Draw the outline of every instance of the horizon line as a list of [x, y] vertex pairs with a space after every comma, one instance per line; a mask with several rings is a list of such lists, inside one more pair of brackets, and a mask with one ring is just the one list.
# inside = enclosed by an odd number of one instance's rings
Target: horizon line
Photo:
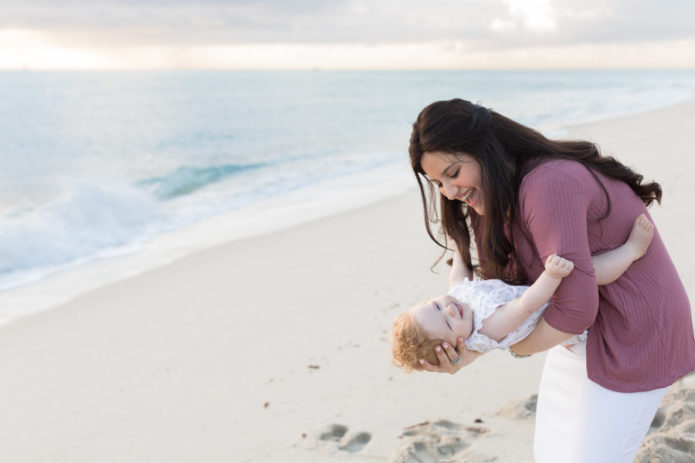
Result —
[[102, 67], [86, 68], [0, 68], [0, 72], [153, 72], [172, 71], [176, 72], [195, 71], [214, 71], [255, 72], [390, 72], [455, 72], [468, 71], [472, 72], [507, 71], [544, 71], [548, 72], [567, 71], [695, 71], [695, 66], [687, 67], [598, 67], [518, 67], [498, 68], [494, 67], [484, 68], [473, 67], [469, 68], [444, 67], [440, 68], [335, 68], [308, 67], [304, 68], [241, 68], [209, 67], [173, 67], [151, 68], [115, 68]]

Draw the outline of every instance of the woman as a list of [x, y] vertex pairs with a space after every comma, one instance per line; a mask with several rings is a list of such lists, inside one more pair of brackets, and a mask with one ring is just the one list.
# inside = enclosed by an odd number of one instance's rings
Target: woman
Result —
[[[695, 368], [695, 345], [688, 297], [657, 231], [645, 256], [634, 263], [616, 282], [598, 289], [590, 255], [618, 247], [626, 239], [636, 216], [647, 211], [645, 206], [661, 199], [661, 187], [656, 183], [642, 183], [643, 177], [614, 159], [601, 156], [596, 145], [581, 141], [554, 141], [491, 110], [460, 99], [432, 103], [420, 113], [414, 125], [410, 142], [410, 158], [423, 198], [427, 233], [436, 241], [429, 224], [438, 220], [435, 205], [435, 186], [441, 192], [439, 210], [444, 233], [454, 239], [466, 265], [472, 270], [471, 246], [476, 247], [479, 263], [475, 268], [482, 278], [497, 278], [513, 284], [528, 284], [536, 280], [548, 255], [555, 253], [574, 262], [575, 270], [561, 284], [537, 328], [526, 338], [509, 349], [518, 358], [549, 349], [538, 397], [534, 451], [536, 462], [632, 462], [668, 385]], [[443, 345], [437, 351], [440, 367], [421, 361], [427, 370], [454, 373], [477, 357], [458, 341], [457, 346]], [[588, 342], [566, 349], [559, 344], [589, 327]]]

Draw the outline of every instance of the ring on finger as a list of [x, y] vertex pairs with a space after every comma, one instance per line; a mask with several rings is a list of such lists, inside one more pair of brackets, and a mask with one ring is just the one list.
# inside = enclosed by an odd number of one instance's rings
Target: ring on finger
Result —
[[455, 364], [461, 361], [461, 357], [459, 356], [458, 355], [455, 359], [451, 360], [450, 361], [451, 364]]

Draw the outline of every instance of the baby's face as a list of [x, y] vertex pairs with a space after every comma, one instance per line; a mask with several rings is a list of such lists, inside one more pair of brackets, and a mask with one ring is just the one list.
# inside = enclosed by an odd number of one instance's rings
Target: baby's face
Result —
[[462, 303], [450, 295], [442, 295], [423, 305], [411, 308], [410, 312], [415, 322], [423, 331], [429, 339], [442, 339], [448, 341], [452, 346], [456, 346], [456, 341], [458, 337], [462, 337], [465, 341], [471, 334], [473, 329], [473, 314], [470, 306]]

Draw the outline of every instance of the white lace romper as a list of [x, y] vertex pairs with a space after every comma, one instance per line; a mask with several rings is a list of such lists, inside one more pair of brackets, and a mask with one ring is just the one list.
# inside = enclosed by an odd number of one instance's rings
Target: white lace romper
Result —
[[[488, 352], [494, 349], [505, 349], [527, 337], [535, 328], [548, 304], [548, 301], [539, 309], [533, 313], [516, 329], [499, 342], [489, 338], [479, 332], [485, 319], [489, 317], [497, 308], [506, 303], [521, 296], [528, 286], [513, 286], [496, 279], [486, 280], [465, 280], [449, 291], [449, 295], [470, 306], [473, 312], [473, 331], [471, 335], [465, 342], [467, 349], [483, 352]], [[564, 344], [572, 344], [584, 341], [586, 337], [586, 332], [571, 339]]]

